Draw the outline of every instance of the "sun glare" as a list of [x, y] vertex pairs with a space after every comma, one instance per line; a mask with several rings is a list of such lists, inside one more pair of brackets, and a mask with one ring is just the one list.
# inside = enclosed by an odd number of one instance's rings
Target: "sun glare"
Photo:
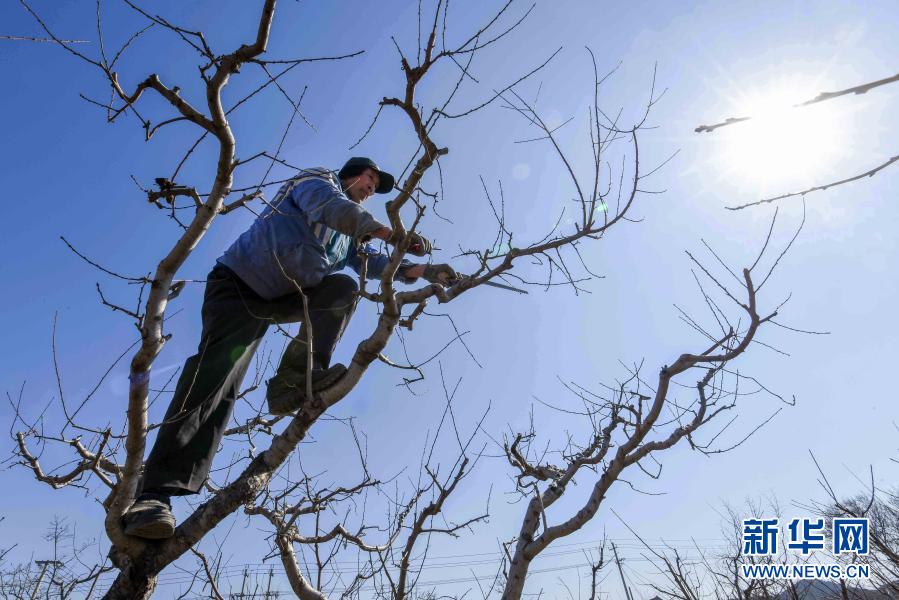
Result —
[[724, 128], [721, 132], [727, 130], [726, 141], [722, 140], [727, 170], [764, 185], [787, 181], [812, 180], [826, 172], [837, 154], [839, 139], [836, 115], [833, 109], [825, 103], [801, 107], [793, 107], [799, 102], [812, 98], [818, 92], [811, 89], [802, 90], [782, 88], [747, 97], [735, 113], [740, 116], [751, 116], [750, 120]]

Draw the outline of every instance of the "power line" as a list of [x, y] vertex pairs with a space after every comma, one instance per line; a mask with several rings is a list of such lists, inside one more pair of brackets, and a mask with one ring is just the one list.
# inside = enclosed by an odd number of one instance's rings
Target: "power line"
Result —
[[[440, 569], [445, 570], [458, 568], [494, 565], [498, 568], [503, 555], [501, 551], [465, 553], [442, 555], [430, 558], [416, 570]], [[274, 568], [268, 563], [246, 563], [223, 568], [219, 573], [221, 579], [237, 577], [287, 575], [283, 568]], [[722, 538], [700, 538], [688, 539], [680, 538], [646, 544], [652, 549], [668, 550], [686, 547], [691, 550], [721, 550], [729, 547], [723, 543], [714, 545], [700, 542], [723, 542]], [[589, 540], [584, 542], [571, 542], [552, 545], [558, 550], [541, 553], [542, 559], [563, 557], [595, 550], [604, 540]], [[487, 580], [493, 580], [494, 574], [486, 574], [419, 582], [419, 585], [439, 585]], [[618, 550], [639, 551], [647, 546], [633, 538], [606, 538], [605, 543], [614, 543]], [[358, 561], [334, 561], [328, 571], [336, 575], [358, 573]], [[157, 586], [168, 586], [188, 584], [194, 579], [192, 574], [185, 573], [161, 578]], [[530, 570], [529, 574], [547, 573], [591, 566], [587, 561]], [[630, 552], [621, 559], [630, 562], [651, 562], [652, 559], [639, 555], [634, 556]], [[100, 583], [110, 583], [116, 575], [110, 573], [100, 577]], [[233, 598], [253, 597], [245, 588], [247, 580], [245, 580], [242, 595], [232, 594]], [[692, 556], [688, 554], [683, 556], [684, 560], [700, 560], [702, 555]]]

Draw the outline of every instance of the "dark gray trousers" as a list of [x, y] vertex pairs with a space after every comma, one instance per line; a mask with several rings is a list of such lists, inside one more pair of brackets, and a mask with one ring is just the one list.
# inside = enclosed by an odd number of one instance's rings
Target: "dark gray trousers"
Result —
[[[258, 346], [270, 324], [303, 322], [303, 307], [299, 293], [270, 300], [263, 299], [224, 266], [217, 264], [208, 277], [202, 309], [202, 334], [197, 354], [187, 359], [176, 387], [174, 395], [145, 464], [142, 492], [172, 495], [197, 494], [206, 480], [214, 457], [233, 410], [242, 382]], [[319, 285], [305, 289], [313, 334], [313, 360], [316, 368], [327, 368], [339, 336], [349, 317], [357, 285], [351, 277], [339, 274], [326, 276]], [[305, 322], [297, 338], [289, 343], [278, 369], [306, 369]]]

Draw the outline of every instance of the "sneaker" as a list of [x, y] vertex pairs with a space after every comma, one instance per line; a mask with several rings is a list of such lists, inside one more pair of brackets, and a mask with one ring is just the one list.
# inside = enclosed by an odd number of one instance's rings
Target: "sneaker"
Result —
[[169, 497], [161, 494], [152, 494], [148, 493], [141, 495], [123, 516], [125, 534], [151, 540], [167, 539], [174, 535], [176, 521], [172, 513]]
[[[305, 372], [288, 372], [277, 374], [267, 382], [267, 400], [270, 414], [277, 415], [287, 415], [298, 409], [306, 398], [306, 381]], [[326, 369], [313, 369], [312, 374], [312, 392], [320, 392], [334, 385], [347, 371], [345, 366], [338, 363]]]

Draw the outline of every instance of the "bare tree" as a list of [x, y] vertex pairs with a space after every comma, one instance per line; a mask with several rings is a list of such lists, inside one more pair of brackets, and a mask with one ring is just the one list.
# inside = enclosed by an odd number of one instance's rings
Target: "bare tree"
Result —
[[5, 559], [10, 548], [0, 554], [0, 598], [21, 600], [41, 597], [51, 599], [90, 598], [98, 588], [100, 577], [113, 569], [105, 560], [90, 564], [90, 556], [100, 556], [89, 551], [98, 547], [97, 540], [79, 540], [74, 527], [67, 519], [53, 516], [42, 538], [49, 546], [48, 550], [43, 547], [26, 563], [10, 563]]
[[[708, 598], [719, 600], [802, 600], [806, 599], [847, 600], [885, 600], [897, 594], [895, 494], [872, 488], [875, 497], [863, 496], [839, 501], [823, 472], [819, 470], [822, 485], [828, 496], [828, 503], [812, 502], [801, 507], [826, 518], [827, 528], [832, 536], [830, 520], [835, 517], [870, 518], [871, 553], [864, 557], [848, 555], [837, 557], [828, 552], [813, 550], [806, 552], [791, 550], [786, 537], [786, 532], [782, 530], [776, 555], [757, 556], [744, 553], [744, 519], [783, 518], [783, 512], [776, 498], [770, 497], [761, 501], [748, 501], [741, 509], [724, 504], [721, 524], [726, 546], [723, 552], [708, 551], [696, 543], [685, 555], [669, 546], [661, 550], [655, 549], [628, 524], [628, 529], [642, 542], [646, 550], [644, 556], [663, 578], [663, 583], [650, 583], [651, 587], [665, 598], [680, 600], [697, 600]], [[870, 565], [871, 580], [867, 581], [838, 580], [749, 579], [745, 575], [741, 565], [832, 564], [835, 560], [846, 563], [864, 562]]]
[[829, 520], [835, 517], [848, 518], [867, 518], [869, 522], [869, 531], [870, 551], [865, 560], [871, 567], [872, 578], [884, 595], [891, 597], [899, 593], [899, 489], [891, 487], [885, 488], [875, 485], [873, 468], [871, 469], [867, 492], [843, 499], [832, 485], [817, 459], [812, 454], [812, 459], [820, 476], [818, 481], [827, 496], [824, 502], [810, 501], [807, 507]]
[[[209, 481], [206, 498], [177, 528], [173, 538], [151, 543], [124, 535], [121, 518], [135, 498], [149, 430], [148, 405], [168, 384], [151, 388], [151, 368], [172, 334], [167, 329], [168, 306], [185, 285], [174, 278], [218, 216], [265, 201], [268, 170], [261, 181], [235, 186], [242, 167], [255, 159], [293, 170], [276, 149], [239, 161], [229, 115], [263, 89], [274, 86], [291, 102], [291, 121], [299, 114], [299, 101], [278, 85], [282, 75], [303, 62], [347, 58], [352, 54], [312, 59], [268, 59], [266, 53], [277, 1], [264, 0], [252, 39], [227, 53], [212, 50], [204, 33], [187, 29], [122, 0], [147, 21], [110, 60], [104, 47], [98, 2], [99, 57], [91, 57], [56, 36], [24, 0], [19, 0], [50, 38], [73, 56], [95, 67], [113, 94], [109, 103], [85, 98], [103, 109], [109, 122], [128, 116], [136, 118], [147, 140], [172, 123], [192, 124], [199, 137], [167, 177], [156, 177], [156, 188], [144, 190], [148, 202], [170, 212], [180, 235], [146, 277], [119, 274], [69, 247], [110, 277], [138, 287], [134, 308], [114, 304], [97, 287], [103, 305], [134, 320], [141, 337], [130, 359], [127, 420], [123, 427], [86, 425], [76, 417], [95, 390], [74, 409], [67, 401], [59, 371], [56, 380], [65, 423], [51, 434], [42, 418], [30, 421], [20, 409], [22, 394], [13, 403], [21, 429], [14, 435], [17, 461], [54, 489], [99, 481], [109, 492], [102, 503], [112, 564], [119, 570], [106, 598], [146, 598], [153, 594], [160, 572], [196, 546], [227, 517], [242, 509], [266, 520], [274, 531], [274, 544], [299, 597], [322, 598], [329, 549], [305, 573], [295, 556], [294, 544], [320, 552], [328, 543], [350, 543], [367, 556], [349, 590], [358, 592], [358, 582], [379, 577], [378, 594], [396, 599], [413, 597], [425, 545], [432, 534], [453, 535], [484, 517], [475, 515], [458, 522], [433, 522], [480, 454], [461, 441], [453, 467], [441, 472], [427, 459], [410, 495], [396, 494], [384, 528], [386, 539], [371, 544], [361, 536], [371, 526], [363, 521], [350, 530], [341, 520], [327, 527], [318, 519], [307, 536], [296, 526], [301, 515], [319, 519], [325, 510], [377, 485], [366, 473], [359, 482], [321, 489], [313, 476], [290, 479], [279, 489], [274, 482], [314, 425], [357, 386], [375, 360], [422, 374], [423, 360], [400, 365], [384, 356], [385, 347], [400, 327], [411, 331], [431, 303], [447, 304], [478, 287], [503, 280], [525, 286], [567, 286], [577, 293], [592, 274], [580, 250], [625, 221], [657, 166], [647, 169], [640, 159], [640, 139], [657, 96], [653, 83], [641, 117], [628, 127], [599, 108], [600, 87], [605, 81], [592, 60], [592, 100], [586, 127], [592, 168], [578, 176], [555, 132], [520, 88], [523, 82], [550, 62], [553, 56], [476, 102], [461, 105], [459, 90], [475, 81], [470, 68], [476, 54], [499, 43], [529, 15], [529, 8], [512, 15], [514, 0], [507, 1], [479, 27], [451, 43], [447, 30], [449, 3], [442, 0], [418, 14], [425, 27], [411, 51], [395, 43], [405, 83], [402, 91], [378, 101], [375, 123], [383, 110], [397, 109], [410, 125], [417, 146], [399, 179], [398, 192], [388, 205], [393, 251], [376, 290], [368, 290], [361, 275], [359, 296], [380, 308], [376, 326], [358, 340], [346, 376], [287, 418], [266, 417], [257, 405], [226, 433], [250, 446]], [[704, 347], [678, 356], [647, 384], [639, 366], [604, 395], [569, 386], [585, 405], [581, 420], [591, 428], [584, 441], [571, 438], [558, 454], [559, 464], [545, 462], [533, 445], [537, 430], [515, 435], [503, 448], [517, 475], [518, 491], [528, 502], [519, 533], [507, 547], [508, 561], [495, 586], [504, 598], [521, 598], [530, 565], [553, 542], [577, 531], [595, 517], [609, 489], [627, 472], [642, 469], [657, 455], [682, 442], [703, 453], [721, 452], [717, 432], [704, 442], [697, 436], [734, 411], [743, 385], [761, 385], [730, 367], [757, 339], [758, 330], [778, 313], [757, 307], [757, 294], [772, 274], [786, 249], [765, 269], [760, 267], [769, 245], [767, 240], [755, 261], [738, 276], [721, 264], [737, 283], [735, 289], [690, 255], [704, 279], [741, 313], [738, 319], [727, 313], [701, 283], [700, 292], [721, 332], [711, 333], [685, 314], [684, 319], [708, 340]], [[535, 241], [520, 241], [506, 222], [504, 196], [483, 188], [498, 226], [491, 244], [461, 253], [476, 266], [448, 288], [435, 283], [407, 291], [396, 290], [394, 277], [426, 212], [434, 210], [443, 193], [429, 191], [425, 177], [450, 150], [438, 142], [440, 127], [492, 105], [513, 111], [538, 130], [538, 137], [524, 141], [548, 144], [564, 167], [576, 196], [576, 218], [569, 224], [546, 222], [546, 235]], [[120, 56], [151, 27], [174, 36], [200, 57], [198, 97], [206, 98], [205, 106], [190, 102], [182, 87], [151, 73], [129, 87], [116, 69]], [[588, 501], [574, 514], [550, 523], [550, 510], [578, 475], [597, 474]], [[196, 147], [206, 139], [216, 147], [216, 159], [206, 167], [207, 185], [183, 183], [179, 174]], [[221, 94], [233, 77], [250, 68], [260, 68], [262, 83], [227, 108]], [[417, 93], [441, 68], [453, 74], [454, 84], [440, 101], [425, 106]], [[64, 467], [45, 469], [41, 452], [48, 446], [71, 448], [75, 460]], [[203, 554], [196, 554], [197, 568], [218, 596], [215, 570]], [[143, 97], [156, 94], [166, 109], [157, 117], [144, 116]], [[268, 361], [260, 357], [256, 376], [240, 400], [260, 385]], [[671, 390], [684, 384], [696, 397], [681, 402]], [[521, 262], [544, 268], [546, 276], [534, 281]], [[624, 144], [620, 167], [606, 155]], [[696, 385], [680, 383], [685, 377], [697, 377]]]
[[[440, 536], [456, 538], [487, 518], [488, 511], [456, 521], [446, 513], [445, 507], [450, 497], [461, 489], [461, 483], [474, 470], [482, 451], [474, 446], [487, 412], [472, 427], [472, 433], [463, 440], [452, 416], [458, 382], [451, 392], [444, 381], [446, 407], [443, 417], [423, 449], [418, 475], [409, 479], [403, 492], [399, 475], [385, 480], [374, 477], [370, 470], [364, 446], [352, 422], [342, 422], [350, 431], [359, 456], [359, 475], [353, 484], [321, 485], [321, 477], [309, 475], [304, 469], [297, 480], [285, 476], [277, 491], [272, 485], [243, 509], [245, 513], [264, 518], [273, 529], [271, 556], [277, 556], [283, 565], [291, 588], [298, 597], [308, 599], [364, 597], [363, 586], [379, 597], [397, 600], [423, 596], [418, 583], [433, 538]], [[451, 438], [457, 452], [450, 460], [450, 467], [445, 474], [437, 445], [442, 437]], [[358, 573], [348, 578], [334, 565], [355, 559]], [[376, 503], [373, 495], [380, 497], [382, 503]], [[445, 432], [451, 429], [454, 436]]]
[[747, 600], [795, 597], [804, 598], [806, 594], [788, 581], [777, 580], [749, 579], [744, 576], [740, 566], [744, 564], [763, 565], [781, 563], [792, 557], [787, 551], [784, 543], [778, 543], [778, 555], [766, 556], [745, 555], [743, 545], [743, 520], [753, 518], [781, 518], [782, 511], [775, 497], [761, 501], [749, 501], [739, 509], [725, 504], [721, 513], [721, 531], [726, 541], [724, 551], [710, 552], [695, 543], [685, 554], [670, 546], [656, 550], [629, 525], [626, 526], [643, 544], [646, 550], [644, 556], [662, 577], [662, 583], [652, 583], [651, 587], [665, 598], [681, 600], [698, 600], [702, 598], [713, 598], [717, 600]]
[[[654, 382], [645, 381], [640, 365], [632, 369], [627, 379], [607, 389], [607, 393], [596, 394], [576, 384], [567, 386], [582, 402], [581, 414], [592, 428], [581, 441], [569, 436], [565, 446], [557, 451], [559, 463], [547, 462], [535, 442], [538, 432], [533, 426], [528, 432], [517, 434], [503, 445], [509, 462], [517, 471], [518, 492], [528, 500], [518, 536], [512, 543], [504, 599], [520, 598], [530, 564], [554, 542], [578, 531], [596, 517], [613, 484], [630, 482], [623, 478], [630, 471], [641, 471], [651, 477], [661, 476], [661, 466], [656, 457], [682, 442], [705, 455], [726, 452], [747, 439], [762, 423], [736, 444], [725, 446], [716, 443], [722, 430], [729, 426], [725, 416], [734, 414], [739, 398], [748, 393], [740, 383], [755, 382], [730, 366], [755, 341], [759, 328], [777, 316], [777, 310], [760, 314], [756, 300], [757, 291], [767, 280], [777, 263], [772, 265], [758, 285], [754, 283], [752, 273], [759, 261], [743, 271], [743, 293], [746, 299], [740, 299], [697, 261], [698, 265], [713, 284], [746, 314], [743, 327], [724, 313], [700, 284], [700, 289], [723, 331], [714, 336], [702, 330], [711, 340], [711, 344], [699, 352], [682, 354], [669, 365], [662, 366]], [[589, 495], [577, 511], [552, 519], [550, 508], [568, 492], [575, 477], [588, 477], [590, 472], [595, 473]], [[697, 379], [694, 388], [696, 397], [688, 402], [677, 398], [673, 389], [691, 390], [689, 384], [677, 382], [677, 376], [692, 372]], [[716, 429], [717, 433], [710, 433], [708, 441], [700, 441], [699, 433]], [[755, 393], [766, 389], [760, 385], [751, 391]]]
[[[135, 277], [118, 274], [79, 254], [109, 275], [139, 286], [138, 308], [132, 309], [109, 302], [100, 289], [101, 303], [133, 318], [142, 338], [131, 360], [127, 426], [123, 435], [110, 428], [91, 428], [72, 419], [78, 412], [67, 407], [60, 380], [60, 398], [67, 421], [59, 436], [45, 435], [41, 423], [27, 423], [15, 437], [19, 461], [33, 471], [36, 478], [56, 488], [78, 484], [93, 474], [110, 489], [103, 504], [112, 560], [121, 572], [106, 597], [135, 598], [151, 595], [159, 572], [198, 542], [223, 519], [262, 492], [319, 417], [354, 388], [370, 364], [377, 359], [401, 320], [409, 329], [432, 297], [444, 303], [511, 269], [515, 258], [549, 252], [605, 229], [594, 222], [594, 214], [585, 215], [584, 229], [569, 237], [552, 239], [525, 249], [483, 256], [479, 270], [448, 291], [435, 284], [404, 293], [394, 290], [393, 277], [426, 208], [420, 186], [423, 176], [446, 151], [430, 138], [435, 125], [448, 114], [449, 103], [467, 75], [464, 67], [478, 51], [499, 41], [528, 14], [527, 10], [509, 25], [500, 25], [512, 3], [508, 1], [488, 22], [457, 45], [448, 45], [444, 34], [448, 7], [441, 1], [434, 7], [430, 30], [421, 40], [416, 62], [399, 51], [406, 84], [404, 94], [381, 100], [380, 107], [395, 107], [408, 117], [419, 145], [410, 170], [388, 210], [396, 248], [377, 293], [363, 290], [360, 295], [383, 306], [376, 329], [359, 343], [346, 377], [295, 416], [279, 434], [272, 434], [268, 447], [242, 466], [242, 471], [184, 520], [173, 538], [159, 545], [124, 536], [120, 520], [134, 498], [140, 476], [148, 429], [147, 408], [151, 393], [151, 366], [172, 334], [165, 332], [166, 308], [184, 286], [174, 276], [218, 215], [226, 214], [261, 197], [261, 183], [241, 189], [234, 186], [234, 174], [251, 159], [264, 158], [283, 165], [276, 152], [241, 161], [235, 157], [236, 141], [227, 116], [260, 90], [253, 90], [228, 109], [222, 101], [222, 91], [243, 66], [257, 66], [265, 73], [263, 87], [276, 86], [279, 76], [298, 64], [319, 59], [263, 60], [276, 8], [275, 0], [264, 1], [253, 40], [226, 54], [213, 51], [202, 32], [187, 30], [124, 0], [146, 19], [147, 26], [134, 33], [110, 59], [104, 47], [98, 7], [99, 57], [90, 57], [53, 33], [25, 0], [20, 4], [32, 14], [46, 34], [70, 54], [95, 67], [114, 94], [109, 103], [84, 98], [103, 108], [110, 123], [128, 114], [137, 118], [148, 140], [162, 128], [174, 123], [191, 123], [217, 146], [217, 157], [211, 168], [212, 183], [207, 194], [196, 186], [177, 183], [178, 172], [196, 144], [178, 164], [171, 177], [157, 177], [157, 189], [146, 191], [147, 199], [156, 206], [167, 208], [183, 231], [174, 245], [164, 253], [151, 276]], [[180, 93], [183, 87], [165, 82], [153, 72], [127, 91], [116, 68], [120, 56], [150, 28], [164, 29], [190, 47], [202, 60], [199, 71], [206, 107], [196, 106]], [[459, 81], [444, 103], [427, 113], [416, 101], [415, 92], [422, 79], [437, 64], [458, 65]], [[28, 444], [30, 440], [69, 445], [76, 451], [76, 465], [63, 473], [48, 473]], [[174, 114], [150, 120], [139, 107], [146, 93], [157, 94]], [[399, 212], [410, 202], [416, 206], [412, 227], [406, 228]], [[193, 214], [189, 219], [179, 218], [178, 198], [192, 202]], [[69, 427], [92, 436], [90, 442], [64, 434]], [[257, 418], [248, 428], [271, 428], [271, 421]], [[498, 94], [480, 106], [462, 112], [469, 113], [494, 101]], [[416, 309], [404, 317], [402, 310], [409, 305]], [[298, 104], [291, 100], [296, 115]]]

